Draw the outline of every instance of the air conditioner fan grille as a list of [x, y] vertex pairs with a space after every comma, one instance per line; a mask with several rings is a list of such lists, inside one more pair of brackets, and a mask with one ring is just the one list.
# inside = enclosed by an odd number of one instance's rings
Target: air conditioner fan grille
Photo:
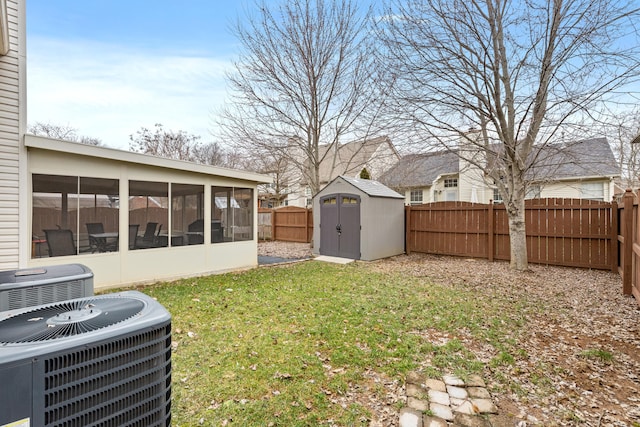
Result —
[[122, 322], [140, 313], [146, 304], [142, 301], [137, 299], [122, 297], [112, 298], [87, 298], [67, 301], [35, 308], [0, 321], [0, 343], [23, 343], [45, 341], [63, 338], [98, 330]]

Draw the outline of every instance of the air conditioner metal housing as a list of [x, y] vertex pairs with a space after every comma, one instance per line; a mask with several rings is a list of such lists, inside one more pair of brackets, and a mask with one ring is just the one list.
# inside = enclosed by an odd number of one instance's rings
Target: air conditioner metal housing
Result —
[[93, 280], [93, 273], [89, 268], [81, 264], [66, 264], [0, 272], [0, 311], [17, 309], [90, 296], [94, 295]]
[[0, 425], [35, 426], [161, 426], [166, 427], [171, 425], [171, 316], [160, 303], [136, 290], [53, 303], [11, 311], [9, 316], [0, 319]]

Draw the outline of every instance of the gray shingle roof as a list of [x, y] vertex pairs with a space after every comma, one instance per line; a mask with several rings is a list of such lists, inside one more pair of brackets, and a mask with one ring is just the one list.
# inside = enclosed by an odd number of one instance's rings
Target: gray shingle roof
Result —
[[343, 176], [339, 177], [352, 185], [366, 194], [372, 197], [376, 197], [395, 198], [404, 199], [404, 196], [391, 189], [378, 181], [354, 178]]
[[399, 162], [387, 171], [380, 177], [380, 181], [386, 185], [395, 188], [405, 188], [430, 186], [440, 175], [453, 174], [457, 174], [459, 169], [459, 159], [456, 151], [444, 151], [422, 154], [413, 154], [402, 157]]
[[606, 138], [594, 138], [568, 143], [546, 145], [538, 150], [534, 149], [531, 158], [535, 163], [528, 173], [528, 178], [535, 180], [551, 180], [600, 176], [619, 176], [619, 170], [611, 148]]
[[[534, 181], [608, 176], [619, 176], [619, 171], [613, 153], [605, 137], [589, 139], [560, 144], [549, 144], [533, 148], [530, 160], [536, 164], [527, 171], [527, 178]], [[402, 157], [398, 163], [383, 174], [380, 178], [380, 182], [390, 187], [399, 189], [430, 186], [440, 175], [459, 174], [459, 159], [457, 150], [450, 150], [421, 154], [413, 154]]]

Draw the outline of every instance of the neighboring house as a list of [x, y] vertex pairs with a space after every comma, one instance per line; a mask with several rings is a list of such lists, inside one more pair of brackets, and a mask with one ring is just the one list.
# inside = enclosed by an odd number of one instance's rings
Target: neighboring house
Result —
[[[535, 166], [528, 170], [528, 186], [526, 198], [545, 198], [550, 197], [573, 198], [582, 198], [611, 201], [614, 194], [614, 180], [620, 175], [610, 146], [605, 138], [594, 138], [567, 144], [550, 144], [533, 151], [537, 154]], [[457, 149], [404, 156], [396, 165], [385, 172], [379, 180], [386, 185], [405, 195], [405, 204], [412, 205], [440, 201], [462, 201], [484, 203], [491, 201], [501, 202], [501, 198], [493, 181], [484, 175], [482, 171], [461, 158]]]
[[[328, 183], [339, 176], [344, 176], [356, 178], [360, 176], [361, 171], [366, 168], [372, 180], [378, 179], [382, 173], [401, 158], [387, 135], [374, 138], [346, 143], [339, 145], [336, 154], [328, 150], [335, 150], [334, 146], [323, 145], [319, 149], [319, 155], [323, 160], [320, 165], [319, 173], [320, 177], [320, 189], [324, 188]], [[312, 202], [311, 190], [299, 173], [297, 179], [292, 180], [293, 184], [286, 189], [287, 195], [284, 205], [293, 206], [310, 207]]]
[[[2, 81], [0, 90], [0, 271], [72, 263], [82, 263], [94, 272], [94, 284], [98, 288], [200, 275], [257, 265], [257, 185], [271, 180], [265, 175], [204, 165], [25, 134], [26, 114], [25, 0], [0, 0], [0, 74]], [[8, 39], [9, 48], [4, 56], [2, 47]]]

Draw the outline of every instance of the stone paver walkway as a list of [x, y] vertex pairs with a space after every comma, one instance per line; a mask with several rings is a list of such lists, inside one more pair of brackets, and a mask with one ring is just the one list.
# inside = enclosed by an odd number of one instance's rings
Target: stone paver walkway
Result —
[[446, 375], [440, 380], [427, 378], [419, 373], [412, 372], [407, 376], [406, 387], [407, 406], [400, 410], [399, 427], [489, 427], [493, 425], [491, 421], [492, 415], [497, 413], [497, 408], [494, 404], [483, 380], [479, 376], [473, 375], [464, 381], [452, 375]]

